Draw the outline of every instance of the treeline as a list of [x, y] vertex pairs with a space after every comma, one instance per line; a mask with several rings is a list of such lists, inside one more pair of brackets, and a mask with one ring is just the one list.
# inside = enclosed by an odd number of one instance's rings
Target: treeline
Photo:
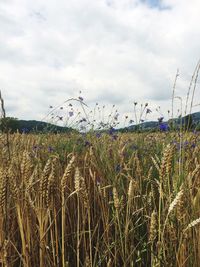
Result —
[[23, 133], [40, 133], [40, 132], [44, 133], [48, 132], [55, 133], [63, 133], [70, 132], [73, 130], [72, 129], [67, 127], [63, 127], [44, 122], [32, 120], [27, 121], [25, 120], [18, 120], [17, 118], [11, 117], [7, 117], [5, 118], [1, 118], [0, 121], [0, 130], [1, 132], [5, 132], [16, 133], [16, 132]]
[[181, 131], [179, 130], [186, 131], [191, 131], [195, 130], [200, 131], [200, 112], [193, 114], [189, 114], [181, 118], [181, 117], [175, 119], [171, 119], [167, 121], [161, 121], [163, 122], [155, 121], [150, 121], [145, 122], [135, 125], [133, 125], [126, 127], [118, 129], [118, 132], [123, 132], [121, 133], [128, 132], [149, 132], [166, 131], [170, 130], [175, 131]]
[[[200, 131], [200, 121], [197, 116], [195, 117], [191, 114], [184, 117], [175, 119], [171, 119], [166, 122], [159, 123], [158, 121], [144, 122], [140, 124], [121, 128], [119, 129], [115, 129], [115, 131], [123, 133], [126, 132], [148, 132], [167, 131], [169, 130], [176, 131], [181, 129], [183, 131], [190, 131], [195, 130]], [[22, 133], [61, 133], [78, 132], [74, 129], [60, 126], [45, 122], [33, 120], [19, 120], [13, 117], [0, 118], [0, 132], [4, 132], [15, 133], [17, 132]], [[195, 113], [198, 114], [200, 113]]]

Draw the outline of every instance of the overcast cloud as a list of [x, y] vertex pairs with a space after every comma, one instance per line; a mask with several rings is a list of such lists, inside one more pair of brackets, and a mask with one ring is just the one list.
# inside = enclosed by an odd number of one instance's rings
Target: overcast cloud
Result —
[[[177, 89], [176, 94], [184, 98], [187, 92], [189, 83], [194, 69], [200, 57], [200, 18], [199, 14], [200, 0], [165, 0], [161, 1], [149, 0], [50, 0], [0, 0], [0, 86], [4, 97], [8, 115], [24, 119], [41, 119], [48, 111], [49, 105], [58, 105], [69, 98], [77, 96], [80, 89], [86, 103], [91, 106], [97, 102], [108, 105], [116, 104], [121, 114], [131, 114], [134, 101], [143, 102], [148, 102], [153, 111], [160, 105], [164, 115], [170, 108], [170, 101], [173, 83], [177, 68], [179, 68], [180, 74], [177, 83]], [[200, 97], [200, 88], [198, 83], [195, 100], [195, 104], [198, 104]], [[157, 117], [157, 114], [153, 113], [152, 118]], [[179, 104], [177, 100], [177, 109]]]

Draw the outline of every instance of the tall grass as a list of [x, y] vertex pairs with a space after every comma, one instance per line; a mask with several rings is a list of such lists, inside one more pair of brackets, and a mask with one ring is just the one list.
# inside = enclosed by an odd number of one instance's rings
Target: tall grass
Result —
[[[6, 136], [0, 135], [0, 262], [2, 267], [29, 266], [164, 266], [199, 266], [200, 258], [200, 232], [199, 228], [200, 206], [200, 140], [198, 134], [184, 133], [183, 138], [184, 159], [180, 159], [180, 149], [178, 133], [165, 133], [141, 134], [120, 134], [115, 141], [107, 133], [97, 137], [93, 134], [85, 135], [90, 144], [85, 146], [84, 142], [80, 143], [80, 134], [72, 137], [65, 135], [47, 135], [15, 134], [10, 136], [10, 145], [11, 161], [5, 152]], [[54, 145], [54, 150], [49, 152], [48, 147]]]

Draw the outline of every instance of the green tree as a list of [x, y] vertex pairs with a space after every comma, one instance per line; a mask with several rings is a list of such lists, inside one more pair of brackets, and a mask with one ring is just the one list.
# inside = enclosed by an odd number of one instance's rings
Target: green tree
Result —
[[17, 118], [9, 117], [5, 117], [7, 118], [1, 118], [0, 121], [0, 131], [4, 133], [7, 132], [13, 133], [17, 131], [19, 128], [19, 122]]
[[193, 121], [193, 116], [190, 114], [189, 114], [183, 118], [183, 124], [184, 130], [187, 130], [185, 131], [193, 129], [194, 126]]

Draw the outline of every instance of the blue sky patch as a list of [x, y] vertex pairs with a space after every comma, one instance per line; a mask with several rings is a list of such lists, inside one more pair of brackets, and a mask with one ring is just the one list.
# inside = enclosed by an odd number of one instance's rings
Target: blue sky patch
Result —
[[162, 0], [141, 0], [142, 3], [143, 1], [143, 3], [148, 5], [148, 6], [152, 8], [156, 8], [160, 10], [171, 9], [167, 6], [163, 5]]

